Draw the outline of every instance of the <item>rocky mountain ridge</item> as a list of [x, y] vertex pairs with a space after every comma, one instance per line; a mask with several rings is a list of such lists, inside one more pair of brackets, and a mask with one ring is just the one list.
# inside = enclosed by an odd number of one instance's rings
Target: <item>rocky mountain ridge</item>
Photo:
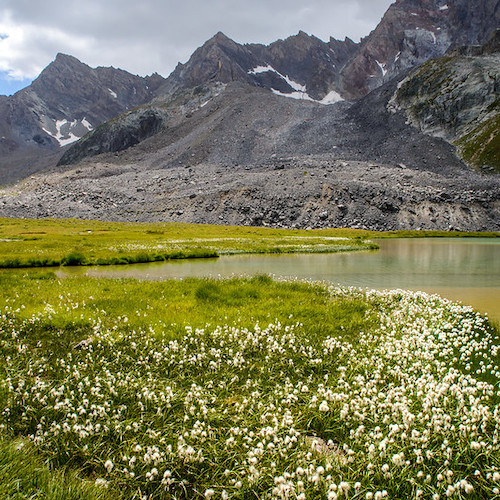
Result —
[[[238, 44], [220, 32], [195, 51], [187, 63], [178, 65], [161, 88], [158, 94], [170, 96], [178, 91], [214, 82], [227, 83], [235, 81], [243, 82], [301, 99], [316, 100], [320, 101], [338, 88], [341, 70], [357, 49], [357, 45], [351, 40], [339, 41], [332, 38], [327, 43], [302, 31], [296, 35], [273, 43], [267, 46], [260, 44]], [[341, 99], [338, 94], [336, 100]]]

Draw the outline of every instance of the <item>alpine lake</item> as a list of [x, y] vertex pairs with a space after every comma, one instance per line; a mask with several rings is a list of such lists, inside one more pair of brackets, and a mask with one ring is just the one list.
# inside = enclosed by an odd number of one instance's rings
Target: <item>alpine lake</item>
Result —
[[378, 289], [399, 289], [418, 290], [431, 293], [472, 306], [496, 322], [500, 322], [500, 240], [491, 238], [410, 238], [376, 240], [381, 250], [326, 254], [234, 255], [211, 259], [192, 259], [123, 266], [65, 267], [58, 271], [59, 276], [83, 275], [103, 277], [124, 277], [151, 280], [182, 279], [189, 277], [215, 277], [250, 276], [258, 274], [268, 274], [277, 279], [282, 278], [321, 281], [347, 286]]

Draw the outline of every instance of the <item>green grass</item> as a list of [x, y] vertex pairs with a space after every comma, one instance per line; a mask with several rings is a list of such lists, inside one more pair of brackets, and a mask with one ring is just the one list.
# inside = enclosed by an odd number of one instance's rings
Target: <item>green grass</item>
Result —
[[[420, 293], [359, 291], [300, 281], [276, 282], [266, 275], [222, 280], [198, 279], [155, 281], [77, 277], [58, 279], [53, 269], [0, 269], [0, 498], [94, 499], [289, 498], [384, 498], [384, 490], [390, 498], [445, 498], [450, 487], [458, 498], [500, 498], [500, 369], [499, 332], [471, 309]], [[329, 251], [363, 247], [376, 233], [346, 230], [304, 231], [166, 224], [128, 224], [61, 220], [23, 221], [0, 218], [1, 255], [22, 264], [30, 259], [56, 259], [59, 265], [79, 265], [119, 258], [126, 264], [161, 249], [172, 258], [184, 258], [191, 252], [207, 253]], [[450, 233], [390, 232], [378, 237], [450, 236]]]
[[[456, 144], [462, 157], [468, 163], [479, 169], [484, 171], [484, 167], [488, 167], [493, 169], [492, 173], [500, 173], [500, 116], [497, 110], [497, 114], [485, 121], [479, 124], [475, 129], [459, 139]], [[497, 109], [500, 105], [497, 102]]]
[[128, 264], [190, 258], [213, 258], [223, 254], [252, 253], [331, 252], [378, 248], [367, 240], [367, 236], [354, 230], [325, 230], [315, 231], [281, 230], [262, 228], [159, 223], [151, 224], [123, 223], [74, 220], [33, 220], [0, 218], [0, 267], [8, 268], [31, 267], [46, 267], [66, 265], [91, 265]]
[[[67, 332], [62, 343], [70, 339], [76, 342], [89, 335], [95, 322], [112, 329], [118, 318], [127, 317], [127, 329], [143, 329], [160, 334], [167, 327], [177, 333], [182, 333], [187, 325], [196, 328], [225, 321], [237, 322], [246, 327], [252, 327], [256, 321], [269, 322], [277, 318], [283, 320], [291, 315], [298, 321], [324, 325], [320, 328], [327, 328], [328, 323], [324, 306], [331, 303], [323, 287], [309, 285], [300, 281], [287, 283], [274, 282], [265, 274], [246, 279], [232, 279], [221, 281], [193, 278], [160, 282], [142, 282], [131, 279], [112, 280], [81, 277], [58, 279], [55, 274], [46, 270], [19, 270], [0, 270], [0, 304], [14, 301], [22, 305], [15, 317], [27, 319], [44, 311], [48, 304], [61, 312], [50, 321], [51, 328], [59, 328]], [[361, 324], [355, 322], [353, 328], [359, 328]], [[349, 318], [347, 310], [344, 317]], [[69, 330], [75, 331], [70, 336]]]
[[232, 226], [161, 223], [144, 224], [74, 220], [68, 219], [44, 219], [36, 220], [0, 218], [0, 268], [43, 267], [52, 267], [68, 265], [110, 265], [155, 262], [176, 259], [199, 258], [215, 258], [221, 255], [244, 253], [327, 253], [358, 250], [376, 249], [379, 247], [369, 238], [418, 237], [499, 237], [500, 233], [479, 233], [432, 231], [399, 231], [379, 232], [347, 229], [293, 230]]
[[12, 500], [48, 499], [53, 500], [104, 500], [116, 498], [117, 493], [105, 488], [96, 487], [94, 481], [85, 480], [74, 471], [67, 470], [63, 468], [56, 471], [52, 470], [36, 450], [27, 440], [16, 439], [9, 441], [0, 441], [0, 498]]
[[[500, 470], [499, 369], [498, 332], [471, 309], [420, 293], [359, 291], [297, 281], [277, 282], [265, 275], [227, 280], [194, 279], [153, 282], [83, 278], [58, 279], [51, 270], [0, 270], [0, 465], [4, 498], [237, 498], [341, 498], [340, 491], [349, 489], [348, 498], [365, 498], [387, 491], [389, 498], [430, 498], [437, 493], [444, 499], [449, 486], [456, 489], [456, 498], [499, 498], [495, 473]], [[97, 488], [96, 481], [109, 487]]]

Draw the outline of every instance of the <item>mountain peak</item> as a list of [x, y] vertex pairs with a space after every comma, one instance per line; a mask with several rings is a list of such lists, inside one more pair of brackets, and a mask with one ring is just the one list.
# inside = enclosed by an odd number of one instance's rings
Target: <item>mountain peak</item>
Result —
[[206, 42], [206, 44], [216, 44], [221, 45], [234, 44], [235, 42], [221, 31], [218, 31], [215, 35]]
[[71, 60], [77, 60], [77, 58], [71, 55], [70, 55], [60, 52], [56, 54], [56, 58], [55, 59], [56, 61]]
[[55, 64], [60, 65], [60, 64], [76, 66], [88, 66], [80, 61], [80, 60], [73, 56], [67, 54], [61, 53], [57, 53], [55, 60], [47, 67], [49, 67], [53, 64]]

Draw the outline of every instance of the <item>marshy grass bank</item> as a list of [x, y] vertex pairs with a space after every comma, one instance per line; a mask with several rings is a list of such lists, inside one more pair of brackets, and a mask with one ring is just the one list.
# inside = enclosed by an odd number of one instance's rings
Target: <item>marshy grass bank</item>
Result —
[[268, 253], [272, 254], [304, 252], [309, 253], [327, 253], [374, 249], [379, 247], [369, 240], [366, 232], [346, 229], [312, 230], [289, 230], [251, 227], [163, 223], [132, 223], [89, 221], [66, 219], [49, 219], [37, 220], [0, 218], [0, 268], [17, 268], [96, 265], [114, 265], [156, 262], [178, 259], [203, 258], [215, 258], [221, 255], [248, 253]]

